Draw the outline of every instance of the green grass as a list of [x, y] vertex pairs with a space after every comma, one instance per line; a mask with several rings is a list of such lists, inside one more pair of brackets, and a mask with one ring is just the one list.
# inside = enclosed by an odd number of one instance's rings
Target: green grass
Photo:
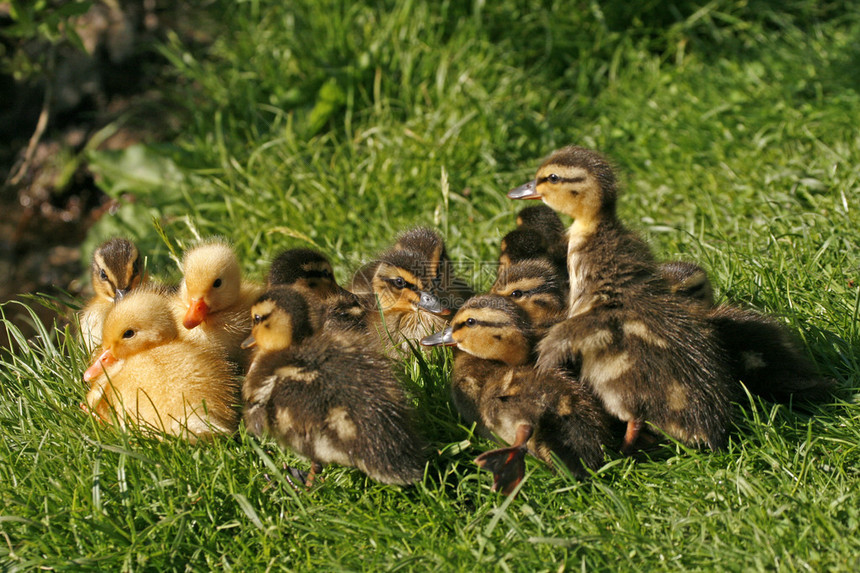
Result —
[[[798, 333], [823, 373], [839, 381], [840, 397], [810, 411], [753, 400], [742, 403], [728, 449], [715, 453], [666, 444], [646, 458], [630, 459], [611, 453], [595, 478], [579, 483], [532, 460], [518, 497], [505, 499], [489, 491], [490, 478], [470, 461], [489, 444], [472, 438], [446, 400], [450, 364], [405, 363], [401, 377], [413, 394], [433, 448], [423, 483], [411, 488], [380, 486], [352, 469], [327, 468], [322, 486], [298, 495], [284, 483], [281, 467], [301, 462], [274, 444], [246, 436], [198, 446], [103, 428], [79, 409], [86, 357], [79, 346], [48, 325], [20, 349], [0, 354], [0, 569], [185, 570], [565, 570], [582, 569], [855, 570], [860, 564], [860, 414], [855, 395], [860, 387], [860, 134], [860, 82], [860, 19], [852, 2], [730, 0], [665, 2], [392, 2], [215, 2], [207, 4], [215, 43], [191, 48], [171, 36], [161, 50], [171, 65], [174, 104], [184, 110], [185, 130], [170, 144], [88, 154], [103, 189], [123, 200], [118, 213], [99, 222], [88, 239], [89, 248], [113, 232], [136, 238], [159, 277], [177, 276], [153, 217], [176, 249], [200, 235], [220, 234], [235, 242], [248, 275], [262, 277], [275, 253], [290, 246], [313, 244], [331, 256], [340, 280], [410, 224], [431, 224], [445, 232], [453, 258], [470, 262], [491, 261], [520, 204], [505, 200], [504, 191], [528, 179], [546, 153], [570, 142], [598, 148], [615, 160], [626, 187], [620, 215], [649, 239], [659, 257], [697, 260], [709, 270], [719, 296], [776, 314]], [[486, 288], [492, 275], [478, 265], [471, 279]], [[18, 327], [2, 319], [15, 340]]]

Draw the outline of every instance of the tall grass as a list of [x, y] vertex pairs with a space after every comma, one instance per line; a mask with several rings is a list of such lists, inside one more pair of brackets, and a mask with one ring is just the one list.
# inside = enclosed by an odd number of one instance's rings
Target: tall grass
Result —
[[[4, 569], [242, 570], [263, 569], [547, 570], [586, 569], [856, 570], [860, 511], [855, 501], [860, 463], [858, 320], [860, 304], [860, 149], [857, 69], [860, 21], [850, 2], [715, 0], [711, 2], [529, 1], [467, 2], [276, 2], [207, 2], [214, 43], [194, 48], [171, 36], [161, 49], [176, 79], [172, 102], [185, 109], [185, 132], [171, 143], [89, 155], [100, 185], [123, 203], [116, 215], [101, 219], [88, 240], [90, 247], [117, 230], [136, 238], [155, 273], [167, 279], [177, 273], [153, 217], [175, 249], [202, 235], [221, 234], [235, 243], [247, 274], [260, 278], [279, 249], [313, 244], [331, 256], [340, 280], [410, 224], [428, 224], [444, 230], [454, 259], [491, 262], [518, 206], [504, 199], [504, 191], [528, 179], [548, 151], [573, 142], [603, 150], [616, 162], [626, 191], [621, 203], [622, 218], [646, 235], [660, 257], [698, 260], [708, 269], [721, 297], [776, 314], [799, 335], [824, 374], [839, 381], [840, 395], [811, 411], [749, 399], [740, 404], [730, 444], [724, 452], [694, 451], [670, 442], [647, 456], [626, 459], [608, 451], [605, 466], [591, 479], [580, 483], [531, 459], [519, 496], [505, 499], [489, 491], [490, 479], [471, 463], [475, 454], [490, 446], [461, 425], [446, 396], [450, 361], [407, 360], [399, 373], [415, 400], [433, 449], [422, 484], [408, 488], [376, 485], [354, 469], [326, 468], [323, 484], [309, 493], [292, 491], [282, 468], [303, 463], [273, 443], [244, 435], [200, 446], [105, 428], [80, 411], [86, 356], [78, 344], [48, 325], [27, 342], [4, 313], [3, 324], [22, 348], [0, 355], [0, 563]], [[471, 278], [479, 289], [488, 286], [492, 274], [478, 264]]]

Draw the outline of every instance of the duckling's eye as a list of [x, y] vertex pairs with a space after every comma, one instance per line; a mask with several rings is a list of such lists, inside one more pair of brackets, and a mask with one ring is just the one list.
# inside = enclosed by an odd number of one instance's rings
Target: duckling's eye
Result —
[[555, 184], [559, 182], [561, 178], [557, 174], [553, 173], [548, 176], [547, 180], [551, 183]]
[[401, 289], [405, 287], [406, 285], [406, 281], [401, 277], [397, 277], [393, 282], [394, 286]]
[[101, 268], [99, 276], [102, 281], [108, 281], [108, 277], [105, 270]]
[[122, 338], [125, 339], [129, 339], [135, 336], [135, 331], [132, 329], [128, 329], [122, 334]]
[[518, 289], [511, 292], [510, 297], [516, 299], [520, 299], [523, 295], [523, 291]]
[[258, 324], [262, 322], [262, 316], [258, 314], [255, 314], [253, 317], [253, 324]]
[[223, 279], [219, 278], [215, 280], [213, 284], [213, 288], [219, 288], [222, 284], [222, 280]]
[[474, 318], [468, 318], [465, 322], [466, 325], [470, 327], [473, 327], [477, 325], [477, 320]]

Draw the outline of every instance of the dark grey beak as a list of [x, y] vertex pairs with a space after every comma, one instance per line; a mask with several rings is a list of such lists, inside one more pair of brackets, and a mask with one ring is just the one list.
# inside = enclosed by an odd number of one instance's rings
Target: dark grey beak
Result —
[[114, 302], [118, 302], [124, 298], [124, 296], [131, 290], [128, 288], [124, 289], [116, 289], [115, 291]]
[[253, 335], [254, 334], [251, 334], [241, 343], [240, 348], [245, 349], [247, 349], [255, 346], [256, 345], [256, 341]]
[[418, 307], [434, 314], [441, 315], [447, 315], [451, 313], [450, 309], [443, 307], [440, 300], [433, 294], [423, 291], [419, 291], [419, 298]]
[[443, 331], [437, 332], [421, 339], [420, 343], [424, 346], [456, 346], [457, 343], [454, 341], [452, 335], [453, 329], [449, 326]]
[[513, 189], [507, 193], [507, 197], [511, 199], [540, 199], [540, 195], [536, 191], [536, 182], [534, 180]]

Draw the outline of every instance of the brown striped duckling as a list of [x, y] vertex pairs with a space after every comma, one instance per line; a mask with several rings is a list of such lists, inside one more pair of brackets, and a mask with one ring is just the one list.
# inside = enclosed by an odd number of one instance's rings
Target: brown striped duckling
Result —
[[499, 266], [499, 272], [513, 264], [523, 261], [541, 259], [550, 260], [547, 251], [548, 247], [543, 235], [536, 230], [528, 229], [514, 229], [505, 235], [502, 239], [500, 247]]
[[431, 293], [439, 299], [442, 306], [455, 312], [468, 299], [475, 293], [465, 280], [456, 275], [454, 265], [448, 255], [443, 238], [435, 231], [425, 227], [416, 227], [405, 232], [398, 237], [393, 249], [411, 251], [424, 256], [426, 268], [422, 274], [430, 279], [432, 283]]
[[423, 336], [444, 327], [451, 312], [433, 292], [435, 275], [426, 273], [435, 269], [427, 263], [426, 255], [410, 250], [392, 249], [382, 254], [379, 259], [359, 270], [353, 280], [350, 290], [363, 299], [376, 302], [380, 311], [372, 311], [367, 314], [371, 331], [378, 332], [384, 349], [399, 348], [408, 353], [410, 341], [417, 341]]
[[516, 219], [517, 229], [537, 231], [542, 235], [547, 245], [547, 255], [552, 263], [561, 269], [563, 273], [566, 268], [567, 254], [567, 247], [566, 230], [562, 221], [555, 211], [546, 205], [541, 204], [527, 207], [519, 211]]
[[527, 314], [509, 298], [493, 295], [483, 295], [472, 298], [460, 309], [446, 329], [423, 339], [421, 344], [454, 346], [461, 351], [456, 353], [452, 381], [452, 395], [455, 406], [466, 423], [476, 425], [477, 434], [492, 439], [496, 436], [511, 446], [483, 454], [475, 461], [494, 473], [494, 489], [509, 494], [523, 478], [524, 455], [528, 452], [552, 465], [551, 453], [555, 453], [574, 475], [583, 477], [603, 463], [603, 445], [609, 437], [607, 416], [587, 386], [557, 369], [536, 370], [532, 360], [534, 340]]
[[151, 289], [137, 289], [118, 302], [105, 319], [101, 354], [85, 372], [83, 379], [91, 384], [86, 400], [89, 410], [108, 424], [115, 419], [121, 427], [133, 424], [192, 439], [219, 433], [232, 433], [238, 425], [238, 382], [226, 357], [216, 349], [182, 338], [172, 312], [170, 299], [165, 292]]
[[718, 449], [725, 445], [732, 398], [736, 393], [728, 359], [716, 329], [700, 309], [672, 293], [647, 245], [616, 218], [617, 187], [615, 175], [609, 163], [599, 153], [579, 147], [567, 147], [552, 154], [539, 168], [534, 180], [507, 193], [512, 199], [540, 199], [551, 208], [573, 218], [568, 237], [569, 297], [567, 319], [553, 327], [538, 345], [539, 365], [546, 369], [573, 359], [579, 361], [581, 377], [601, 399], [607, 411], [628, 425], [621, 451], [632, 452], [646, 421], [680, 442]]
[[324, 324], [324, 328], [369, 331], [369, 313], [376, 312], [374, 301], [369, 297], [358, 297], [340, 286], [336, 281], [332, 265], [327, 257], [316, 250], [304, 248], [298, 248], [285, 251], [278, 255], [272, 263], [268, 278], [268, 286], [290, 286], [320, 301], [321, 305], [321, 319]]
[[424, 466], [423, 441], [414, 430], [413, 413], [387, 359], [367, 347], [365, 335], [329, 330], [314, 331], [312, 311], [307, 299], [297, 290], [287, 287], [275, 287], [266, 292], [252, 307], [253, 332], [243, 345], [256, 348], [254, 359], [243, 384], [244, 420], [249, 432], [256, 435], [271, 434], [284, 446], [313, 461], [308, 486], [323, 464], [336, 463], [357, 468], [375, 480], [390, 484], [411, 484], [422, 479]]
[[117, 302], [132, 290], [140, 286], [144, 279], [142, 272], [139, 251], [133, 242], [123, 238], [112, 238], [101, 244], [94, 252], [91, 264], [91, 280], [94, 294], [82, 311], [80, 317], [81, 336], [89, 349], [95, 348], [101, 344], [102, 331], [105, 317]]
[[212, 240], [201, 244], [187, 251], [182, 260], [183, 279], [181, 283], [175, 312], [179, 321], [187, 331], [185, 337], [223, 349], [231, 360], [243, 365], [247, 363], [247, 359], [239, 347], [251, 331], [249, 308], [264, 290], [264, 286], [242, 279], [238, 258], [230, 245], [222, 241]]
[[509, 298], [528, 314], [535, 335], [540, 338], [547, 332], [549, 328], [566, 317], [567, 305], [567, 294], [564, 286], [566, 282], [559, 275], [556, 267], [545, 259], [535, 259], [522, 261], [501, 270], [489, 293]]
[[832, 394], [834, 387], [833, 380], [821, 377], [812, 362], [806, 355], [800, 343], [784, 324], [765, 314], [730, 304], [714, 306], [713, 289], [705, 269], [695, 263], [676, 261], [660, 264], [661, 274], [669, 280], [671, 291], [706, 309], [708, 319], [715, 327], [723, 346], [728, 354], [734, 379], [742, 381], [751, 393], [772, 401], [786, 403], [796, 400], [812, 401], [825, 399]]

